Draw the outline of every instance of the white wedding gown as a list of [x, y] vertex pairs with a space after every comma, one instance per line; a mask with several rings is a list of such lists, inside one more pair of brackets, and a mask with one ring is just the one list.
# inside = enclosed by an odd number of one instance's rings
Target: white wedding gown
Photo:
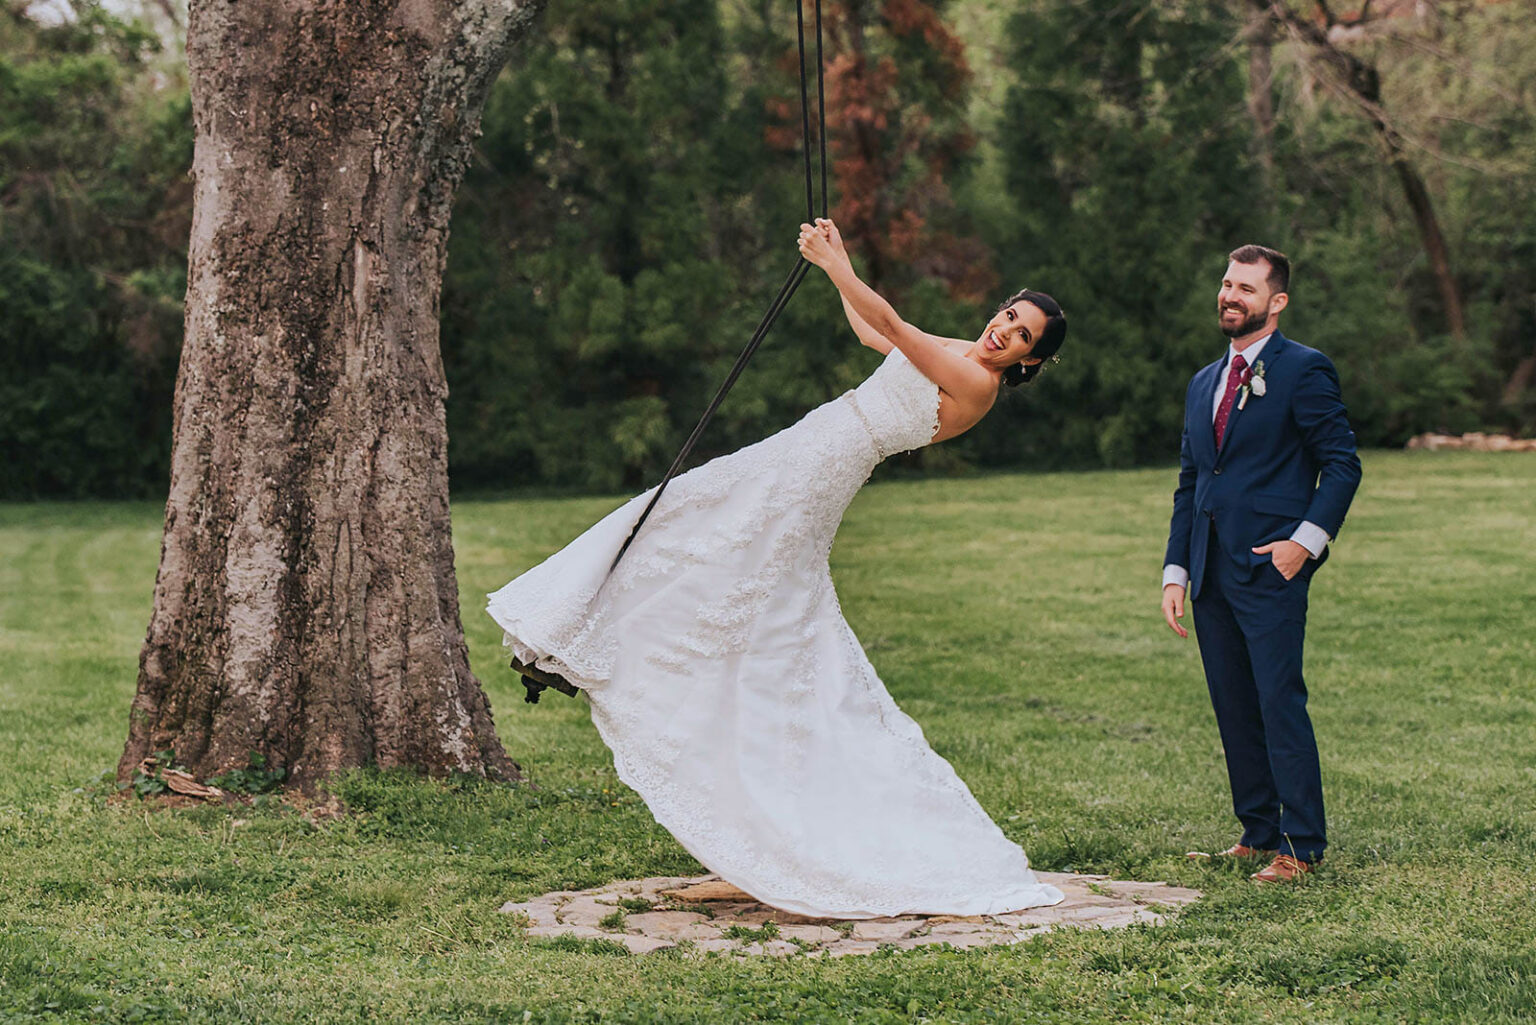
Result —
[[895, 349], [868, 380], [777, 434], [676, 477], [607, 583], [611, 561], [649, 498], [642, 494], [613, 512], [559, 552], [490, 596], [488, 608], [518, 660], [563, 676], [588, 694], [595, 725], [614, 756], [617, 773], [689, 852], [713, 872], [769, 905], [813, 917], [860, 918], [913, 913], [975, 915], [1055, 904], [1061, 891], [1036, 881], [1023, 850], [1004, 836], [947, 762], [929, 747], [919, 726], [895, 705], [842, 615], [827, 565], [834, 534], [849, 503], [881, 458], [930, 443], [937, 425], [938, 389]]

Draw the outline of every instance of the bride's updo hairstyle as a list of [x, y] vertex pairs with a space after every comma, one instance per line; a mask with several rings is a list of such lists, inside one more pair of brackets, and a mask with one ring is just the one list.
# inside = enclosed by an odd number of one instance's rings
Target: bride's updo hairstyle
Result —
[[1058, 353], [1066, 335], [1066, 319], [1062, 308], [1050, 295], [1028, 289], [1023, 289], [1004, 300], [997, 308], [995, 313], [1000, 312], [1020, 301], [1026, 301], [1034, 305], [1046, 315], [1046, 325], [1031, 351], [1030, 356], [1040, 358], [1043, 362], [1030, 365], [1020, 363], [1012, 365], [1004, 371], [1003, 380], [1010, 387], [1031, 382], [1038, 375], [1046, 360], [1050, 359]]

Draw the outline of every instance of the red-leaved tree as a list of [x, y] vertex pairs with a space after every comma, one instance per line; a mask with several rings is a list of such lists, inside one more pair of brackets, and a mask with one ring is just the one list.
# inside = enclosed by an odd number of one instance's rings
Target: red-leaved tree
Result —
[[[960, 40], [945, 25], [934, 4], [916, 0], [824, 0], [823, 6], [828, 139], [836, 200], [831, 213], [870, 283], [896, 297], [914, 282], [924, 278], [942, 281], [953, 299], [972, 303], [989, 295], [997, 284], [990, 253], [982, 242], [962, 229], [948, 182], [959, 161], [976, 143], [964, 117], [970, 73]], [[786, 95], [770, 101], [769, 143], [786, 150], [799, 146], [798, 95]], [[791, 74], [797, 58], [792, 50], [783, 58]]]

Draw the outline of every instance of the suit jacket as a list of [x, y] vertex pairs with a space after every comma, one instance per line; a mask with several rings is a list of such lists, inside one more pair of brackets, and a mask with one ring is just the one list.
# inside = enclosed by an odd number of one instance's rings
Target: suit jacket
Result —
[[[1212, 406], [1226, 356], [1196, 372], [1188, 387], [1180, 457], [1181, 464], [1164, 564], [1188, 567], [1192, 598], [1198, 597], [1208, 557], [1228, 557], [1243, 566], [1250, 580], [1271, 557], [1252, 553], [1251, 548], [1289, 538], [1302, 521], [1311, 521], [1335, 538], [1361, 480], [1361, 467], [1334, 365], [1321, 353], [1274, 332], [1254, 365], [1264, 365], [1265, 395], [1250, 394], [1243, 409], [1232, 408], [1223, 445], [1217, 450], [1212, 422]], [[1212, 523], [1222, 551], [1208, 552]], [[1327, 550], [1303, 572], [1315, 570], [1327, 556]]]

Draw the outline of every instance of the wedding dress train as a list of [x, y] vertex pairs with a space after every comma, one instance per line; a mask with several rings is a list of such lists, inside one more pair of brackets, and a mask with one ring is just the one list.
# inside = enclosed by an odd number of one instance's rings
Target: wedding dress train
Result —
[[519, 662], [559, 674], [587, 693], [594, 723], [613, 755], [618, 775], [689, 852], [712, 871], [769, 905], [809, 916], [855, 918], [914, 913], [973, 915], [1055, 904], [1061, 891], [1035, 880], [1023, 850], [1004, 836], [947, 762], [930, 748], [919, 726], [895, 705], [842, 615], [827, 564], [842, 513], [879, 461], [893, 453], [927, 445], [937, 429], [938, 389], [895, 349], [867, 381], [770, 438], [691, 470], [674, 480], [609, 580], [609, 565], [650, 496], [643, 493], [610, 514], [560, 551], [490, 596], [488, 608]]

